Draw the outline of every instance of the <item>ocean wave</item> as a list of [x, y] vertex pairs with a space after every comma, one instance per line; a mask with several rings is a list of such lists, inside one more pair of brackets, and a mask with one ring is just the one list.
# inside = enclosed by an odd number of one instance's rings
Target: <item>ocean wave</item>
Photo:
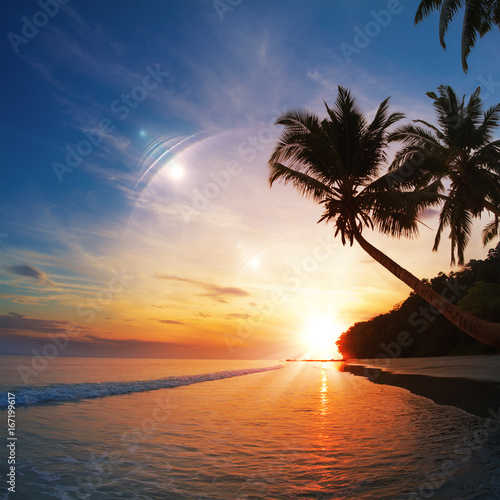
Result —
[[[74, 384], [62, 384], [44, 387], [35, 387], [24, 389], [16, 393], [15, 398], [16, 406], [38, 405], [49, 402], [63, 402], [125, 394], [150, 391], [159, 389], [170, 388], [223, 379], [280, 369], [282, 364], [269, 367], [233, 370], [204, 374], [181, 376], [175, 376], [152, 380], [127, 382], [84, 383]], [[3, 394], [0, 400], [0, 409], [8, 406], [7, 394]]]

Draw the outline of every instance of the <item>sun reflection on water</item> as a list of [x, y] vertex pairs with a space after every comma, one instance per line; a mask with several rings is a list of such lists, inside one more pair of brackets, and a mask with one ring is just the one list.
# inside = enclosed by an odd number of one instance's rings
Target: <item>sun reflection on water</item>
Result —
[[324, 362], [321, 366], [320, 394], [319, 411], [318, 441], [321, 443], [320, 446], [324, 451], [330, 437], [330, 427], [329, 422], [330, 404], [328, 390], [328, 370], [327, 366]]
[[327, 368], [323, 365], [322, 367], [320, 392], [321, 396], [321, 415], [323, 416], [327, 414], [329, 404], [328, 399], [328, 381]]

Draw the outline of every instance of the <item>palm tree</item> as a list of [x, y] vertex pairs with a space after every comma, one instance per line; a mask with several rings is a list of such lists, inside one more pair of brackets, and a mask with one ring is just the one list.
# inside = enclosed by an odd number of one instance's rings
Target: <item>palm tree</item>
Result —
[[451, 250], [451, 263], [455, 264], [455, 252], [458, 258], [458, 265], [464, 265], [464, 251], [470, 238], [473, 219], [479, 217], [485, 210], [494, 214], [494, 219], [483, 230], [483, 243], [485, 244], [498, 235], [500, 211], [500, 140], [493, 141], [493, 132], [500, 122], [500, 103], [491, 107], [483, 113], [479, 86], [465, 104], [465, 96], [460, 100], [450, 86], [439, 86], [437, 94], [433, 92], [426, 93], [432, 99], [437, 116], [438, 127], [421, 120], [416, 120], [411, 124], [399, 128], [389, 135], [388, 141], [401, 141], [404, 147], [396, 154], [390, 169], [399, 170], [405, 165], [418, 173], [414, 181], [421, 187], [422, 179], [448, 181], [449, 185], [440, 215], [439, 225], [433, 249], [437, 250], [445, 227], [450, 227]]
[[415, 24], [420, 22], [434, 10], [441, 9], [439, 27], [439, 36], [442, 47], [446, 50], [446, 46], [444, 38], [449, 26], [450, 21], [457, 13], [460, 8], [465, 7], [462, 32], [461, 51], [462, 66], [465, 73], [468, 69], [467, 58], [476, 41], [478, 35], [481, 37], [488, 32], [492, 30], [495, 26], [500, 28], [500, 0], [421, 0], [415, 16]]
[[388, 128], [404, 116], [399, 113], [388, 114], [388, 98], [380, 104], [373, 120], [369, 123], [357, 108], [349, 91], [339, 86], [335, 107], [331, 109], [325, 104], [328, 117], [322, 120], [312, 113], [300, 111], [287, 112], [275, 122], [285, 128], [269, 161], [271, 187], [274, 182], [291, 183], [299, 192], [324, 206], [324, 213], [319, 221], [333, 222], [336, 235], [340, 235], [343, 244], [357, 242], [368, 254], [440, 311], [449, 320], [474, 338], [490, 346], [500, 347], [500, 325], [479, 319], [459, 309], [367, 241], [362, 234], [364, 229], [377, 229], [383, 233], [396, 237], [405, 236], [411, 237], [418, 235], [418, 212], [439, 201], [438, 189], [441, 181], [436, 181], [425, 189], [408, 189], [405, 176], [379, 175], [386, 160], [385, 150], [387, 143]]

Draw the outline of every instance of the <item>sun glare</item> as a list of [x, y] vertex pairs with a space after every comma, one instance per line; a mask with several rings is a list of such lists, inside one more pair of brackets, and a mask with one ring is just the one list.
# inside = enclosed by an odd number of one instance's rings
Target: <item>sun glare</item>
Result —
[[309, 350], [308, 357], [318, 359], [328, 359], [340, 357], [335, 343], [343, 328], [333, 319], [328, 317], [315, 317], [308, 322], [303, 333], [305, 343]]
[[185, 172], [183, 167], [180, 164], [176, 163], [172, 163], [172, 164], [168, 166], [168, 173], [169, 177], [175, 180], [178, 180], [184, 177]]

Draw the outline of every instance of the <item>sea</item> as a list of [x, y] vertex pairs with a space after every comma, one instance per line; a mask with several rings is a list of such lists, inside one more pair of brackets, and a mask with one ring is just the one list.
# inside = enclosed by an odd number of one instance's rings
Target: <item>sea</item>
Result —
[[[0, 356], [2, 440], [2, 473], [1, 498], [10, 500], [79, 499], [155, 500], [206, 499], [312, 499], [500, 499], [500, 421], [498, 405], [493, 400], [489, 417], [475, 415], [455, 406], [441, 404], [399, 386], [373, 382], [369, 377], [350, 372], [342, 362], [302, 362], [239, 360], [180, 360], [77, 358], [52, 358], [44, 364], [32, 357]], [[395, 360], [385, 369], [400, 373], [424, 374], [436, 381], [452, 376], [460, 394], [460, 380], [466, 378], [489, 383], [500, 382], [500, 356]], [[355, 362], [362, 367], [370, 364], [369, 359]]]

